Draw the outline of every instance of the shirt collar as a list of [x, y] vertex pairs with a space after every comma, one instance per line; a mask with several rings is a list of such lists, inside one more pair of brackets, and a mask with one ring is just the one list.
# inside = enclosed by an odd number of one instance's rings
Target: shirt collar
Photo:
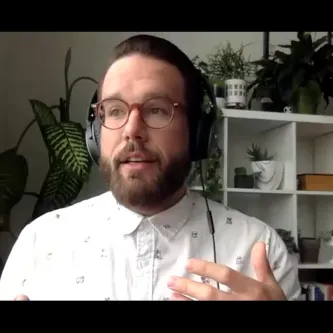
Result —
[[[191, 213], [195, 205], [195, 199], [193, 195], [190, 191], [187, 191], [185, 195], [173, 206], [168, 209], [146, 219], [165, 237], [170, 240], [176, 236], [176, 235], [191, 217]], [[140, 224], [146, 217], [134, 212], [119, 204], [117, 204], [117, 228], [121, 234], [126, 235], [130, 234], [135, 231]]]

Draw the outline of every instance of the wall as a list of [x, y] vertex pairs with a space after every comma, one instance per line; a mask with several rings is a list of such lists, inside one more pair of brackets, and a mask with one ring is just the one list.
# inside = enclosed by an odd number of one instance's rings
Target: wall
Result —
[[[63, 72], [65, 55], [68, 48], [72, 47], [72, 64], [70, 72], [71, 78], [83, 75], [87, 75], [99, 79], [103, 73], [109, 56], [113, 47], [123, 39], [134, 33], [124, 32], [36, 32], [8, 33], [2, 32], [0, 36], [1, 49], [0, 58], [5, 66], [1, 67], [2, 88], [1, 92], [0, 131], [0, 151], [15, 144], [20, 134], [33, 116], [28, 99], [39, 99], [48, 104], [53, 104], [57, 102], [60, 96], [64, 96], [64, 81]], [[191, 57], [198, 55], [204, 58], [209, 52], [213, 51], [215, 46], [222, 42], [230, 41], [233, 47], [238, 48], [243, 44], [249, 44], [245, 49], [245, 53], [254, 60], [262, 57], [262, 33], [258, 32], [152, 32], [170, 40], [180, 47]], [[20, 151], [27, 158], [30, 170], [27, 191], [34, 191], [38, 192], [47, 170], [46, 150], [37, 127], [33, 127], [26, 136]], [[84, 124], [88, 104], [95, 88], [92, 83], [87, 82], [77, 86], [72, 98], [72, 120], [78, 121]], [[14, 209], [12, 218], [13, 228], [16, 234], [20, 232], [22, 226], [30, 215], [35, 201], [34, 197], [25, 197]], [[105, 187], [97, 169], [94, 168], [91, 179], [79, 196], [78, 200], [89, 197], [104, 191]], [[295, 37], [295, 33], [271, 33], [271, 45], [282, 44]], [[0, 235], [0, 255], [5, 252], [12, 243], [8, 235]]]

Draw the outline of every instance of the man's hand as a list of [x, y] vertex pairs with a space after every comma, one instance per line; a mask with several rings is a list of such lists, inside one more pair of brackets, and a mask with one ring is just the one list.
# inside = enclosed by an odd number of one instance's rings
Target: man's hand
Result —
[[197, 259], [191, 259], [188, 264], [187, 268], [188, 272], [204, 277], [212, 279], [229, 287], [231, 292], [224, 292], [208, 284], [193, 281], [183, 277], [172, 277], [167, 286], [174, 291], [171, 300], [191, 300], [192, 298], [198, 300], [286, 300], [284, 293], [275, 279], [272, 271], [266, 257], [266, 248], [264, 243], [260, 242], [254, 245], [251, 255], [251, 263], [255, 271], [257, 278], [256, 280], [246, 276], [226, 266], [220, 265]]
[[29, 298], [26, 296], [21, 294], [17, 296], [16, 297], [14, 300], [19, 301], [29, 301]]

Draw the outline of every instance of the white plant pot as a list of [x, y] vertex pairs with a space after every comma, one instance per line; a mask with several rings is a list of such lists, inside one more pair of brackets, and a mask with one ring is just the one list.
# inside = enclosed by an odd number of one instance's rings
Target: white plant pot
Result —
[[[319, 255], [319, 259], [318, 261], [322, 263], [333, 263], [333, 238], [332, 236], [328, 238], [327, 239], [327, 235], [324, 235], [321, 239], [320, 250]], [[329, 231], [325, 234], [330, 233], [330, 231]]]
[[225, 100], [226, 108], [234, 108], [245, 109], [247, 104], [247, 90], [246, 81], [242, 79], [229, 79], [225, 81]]
[[255, 175], [256, 187], [263, 190], [275, 190], [279, 188], [282, 182], [284, 170], [284, 165], [281, 161], [269, 160], [267, 161], [259, 161], [251, 162], [252, 171]]

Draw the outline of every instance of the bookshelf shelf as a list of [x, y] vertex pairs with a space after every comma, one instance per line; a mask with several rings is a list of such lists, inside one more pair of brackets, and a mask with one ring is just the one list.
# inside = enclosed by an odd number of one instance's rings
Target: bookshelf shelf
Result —
[[[333, 191], [299, 191], [297, 184], [297, 175], [308, 173], [333, 173], [333, 116], [293, 114], [244, 110], [222, 109], [223, 115], [222, 124], [219, 131], [219, 144], [223, 151], [223, 155], [221, 159], [221, 175], [223, 182], [223, 203], [246, 214], [257, 217], [275, 228], [290, 230], [297, 244], [298, 227], [301, 237], [318, 237], [323, 230], [333, 230]], [[258, 144], [263, 148], [267, 148], [269, 154], [275, 154], [277, 160], [282, 161], [284, 165], [284, 173], [280, 187], [276, 190], [267, 190], [239, 188], [235, 188], [234, 183], [235, 168], [244, 166], [249, 174], [253, 171], [247, 154], [247, 148], [251, 148], [252, 143]], [[299, 269], [333, 269], [333, 264], [317, 263], [299, 264]], [[201, 187], [196, 187], [196, 191], [200, 191]]]

